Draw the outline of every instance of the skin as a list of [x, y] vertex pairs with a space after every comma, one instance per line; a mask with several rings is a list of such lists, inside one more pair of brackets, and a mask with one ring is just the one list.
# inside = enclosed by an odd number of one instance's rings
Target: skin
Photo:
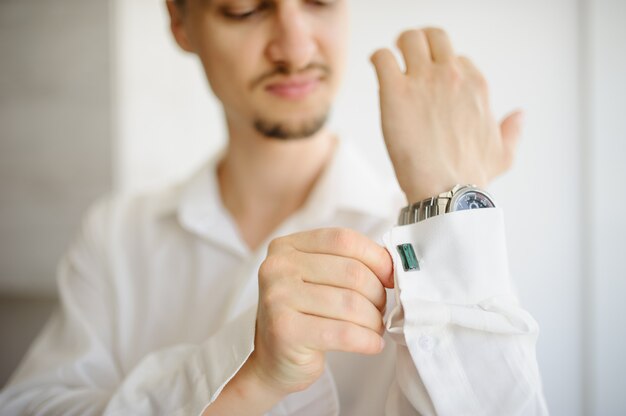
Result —
[[[226, 155], [218, 170], [222, 200], [237, 222], [243, 238], [251, 248], [255, 248], [286, 218], [301, 206], [332, 153], [335, 142], [334, 135], [324, 127], [304, 140], [281, 141], [268, 139], [253, 126], [260, 119], [270, 124], [277, 123], [294, 132], [326, 115], [339, 87], [345, 64], [347, 38], [347, 3], [343, 0], [324, 6], [313, 2], [288, 0], [272, 3], [272, 7], [260, 10], [257, 0], [187, 0], [182, 10], [170, 2], [166, 2], [171, 18], [171, 30], [180, 48], [197, 55], [203, 65], [208, 80], [217, 98], [222, 102], [229, 137]], [[314, 93], [302, 100], [285, 100], [268, 93], [265, 88], [272, 83], [284, 81], [295, 75], [319, 78], [321, 83]], [[252, 10], [257, 12], [245, 20], [230, 20], [224, 13], [241, 14]]]
[[[188, 0], [183, 9], [167, 2], [173, 35], [183, 49], [199, 56], [212, 89], [223, 104], [229, 135], [228, 148], [218, 170], [222, 200], [238, 224], [241, 235], [251, 248], [260, 245], [276, 226], [301, 206], [331, 155], [336, 139], [323, 127], [306, 138], [286, 140], [270, 139], [255, 126], [259, 119], [279, 125], [296, 134], [328, 112], [343, 72], [347, 34], [347, 1], [337, 0], [323, 6], [307, 0], [277, 0], [266, 2], [255, 0]], [[203, 415], [262, 415], [287, 395], [307, 388], [323, 373], [325, 352], [333, 350], [375, 355], [382, 351], [383, 315], [386, 300], [384, 288], [393, 286], [393, 264], [386, 250], [365, 236], [349, 229], [327, 229], [302, 232], [273, 240], [259, 272], [259, 297], [254, 352]], [[487, 82], [468, 58], [456, 56], [445, 31], [435, 28], [403, 31], [396, 42], [408, 69], [403, 72], [389, 49], [378, 50], [371, 56], [379, 81], [383, 135], [401, 187], [411, 203], [448, 190], [458, 183], [484, 185], [511, 165], [521, 128], [521, 112], [515, 112], [498, 125], [489, 111]], [[316, 91], [299, 100], [287, 100], [268, 93], [265, 87], [271, 82], [282, 81], [295, 74], [319, 77], [320, 83]], [[250, 13], [246, 19], [234, 21], [223, 15]]]
[[[251, 127], [250, 120], [262, 120], [267, 124], [278, 123], [285, 125], [287, 130], [298, 131], [302, 125], [310, 124], [314, 120], [325, 117], [340, 84], [345, 64], [347, 36], [347, 2], [328, 0], [327, 6], [308, 1], [281, 1], [262, 9], [258, 1], [242, 0], [216, 0], [208, 1], [188, 0], [185, 7], [184, 21], [185, 31], [176, 31], [176, 38], [184, 49], [197, 55], [202, 63], [211, 88], [224, 107], [229, 131], [245, 134], [250, 132], [237, 130]], [[322, 78], [322, 83], [315, 93], [304, 100], [292, 101], [276, 98], [263, 90], [268, 84], [294, 74], [305, 75]], [[253, 15], [238, 19], [233, 16], [244, 15], [250, 11], [254, 11]]]
[[520, 135], [523, 115], [521, 111], [514, 112], [505, 118], [499, 126], [490, 109], [488, 87], [486, 80], [469, 58], [456, 56], [448, 36], [441, 28], [426, 28], [422, 30], [409, 30], [402, 33], [397, 40], [397, 45], [404, 58], [407, 70], [403, 72], [390, 49], [377, 50], [371, 58], [377, 72], [380, 88], [381, 117], [384, 138], [400, 185], [410, 202], [416, 202], [449, 190], [456, 184], [475, 184], [483, 188], [494, 178], [510, 168], [514, 159], [516, 144]]

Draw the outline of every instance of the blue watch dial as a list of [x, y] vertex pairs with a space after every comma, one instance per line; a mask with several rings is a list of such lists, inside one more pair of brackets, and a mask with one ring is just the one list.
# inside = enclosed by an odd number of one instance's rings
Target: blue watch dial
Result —
[[490, 198], [483, 194], [479, 192], [473, 191], [468, 191], [462, 195], [457, 199], [453, 208], [454, 211], [466, 210], [470, 209], [491, 208], [495, 207], [494, 203], [492, 202]]

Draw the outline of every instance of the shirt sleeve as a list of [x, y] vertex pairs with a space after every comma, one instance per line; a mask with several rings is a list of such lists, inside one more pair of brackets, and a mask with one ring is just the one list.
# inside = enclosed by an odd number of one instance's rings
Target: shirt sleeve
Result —
[[142, 359], [128, 372], [121, 370], [117, 331], [116, 294], [108, 278], [105, 247], [109, 205], [100, 203], [94, 208], [86, 218], [75, 241], [60, 264], [57, 275], [61, 307], [50, 319], [32, 346], [8, 385], [0, 395], [0, 414], [13, 415], [191, 415], [198, 414], [217, 397], [223, 387], [239, 369], [252, 351], [256, 308], [246, 311], [201, 344], [181, 344], [155, 351]]
[[387, 318], [386, 326], [397, 347], [396, 377], [389, 391], [386, 409], [387, 415], [541, 415], [548, 413], [542, 391], [541, 380], [536, 358], [537, 324], [528, 312], [521, 308], [513, 291], [508, 265], [502, 211], [498, 208], [453, 212], [410, 225], [394, 227], [383, 238], [394, 262], [396, 305]]

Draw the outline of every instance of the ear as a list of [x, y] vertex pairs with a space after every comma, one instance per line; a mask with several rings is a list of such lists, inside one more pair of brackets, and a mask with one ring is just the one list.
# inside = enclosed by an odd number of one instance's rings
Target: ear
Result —
[[189, 40], [185, 23], [185, 11], [172, 0], [165, 0], [170, 19], [170, 28], [173, 36], [179, 47], [188, 52], [192, 52], [194, 51]]

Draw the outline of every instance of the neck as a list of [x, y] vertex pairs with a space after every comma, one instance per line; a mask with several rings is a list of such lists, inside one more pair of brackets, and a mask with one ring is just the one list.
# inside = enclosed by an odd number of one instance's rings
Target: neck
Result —
[[237, 223], [241, 236], [250, 248], [254, 249], [268, 237], [274, 229], [304, 204], [313, 186], [331, 157], [336, 140], [331, 133], [323, 129], [314, 136], [304, 139], [295, 139], [284, 141], [263, 137], [258, 133], [249, 131], [245, 136], [229, 126], [229, 142], [225, 155], [218, 168], [218, 178], [221, 196], [224, 204]]

